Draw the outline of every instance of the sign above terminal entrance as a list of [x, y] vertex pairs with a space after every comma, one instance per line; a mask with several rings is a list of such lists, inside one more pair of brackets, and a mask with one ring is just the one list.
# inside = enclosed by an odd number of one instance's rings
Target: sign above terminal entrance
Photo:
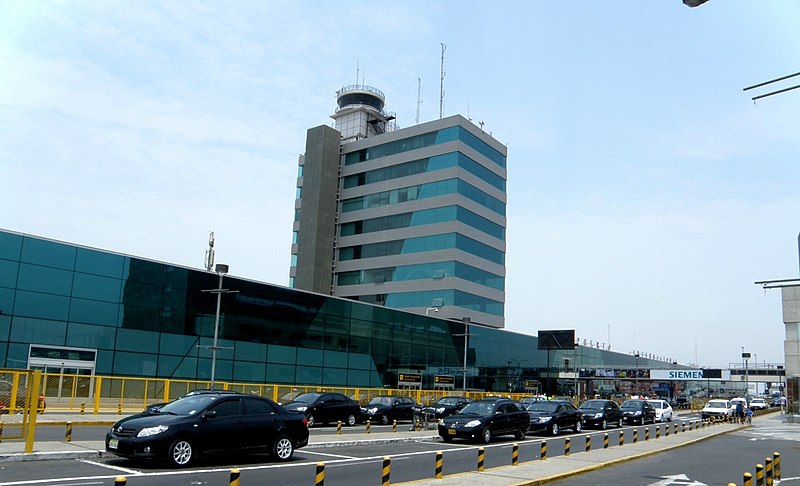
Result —
[[730, 370], [713, 369], [697, 370], [681, 369], [683, 370], [650, 370], [650, 378], [654, 380], [692, 381], [695, 380], [730, 380]]

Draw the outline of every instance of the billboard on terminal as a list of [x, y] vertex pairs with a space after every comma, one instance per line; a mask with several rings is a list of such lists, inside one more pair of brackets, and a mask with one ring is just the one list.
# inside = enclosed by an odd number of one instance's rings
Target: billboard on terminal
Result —
[[575, 349], [575, 330], [540, 330], [538, 333], [538, 349], [548, 350]]
[[659, 380], [680, 381], [707, 380], [721, 380], [725, 381], [730, 380], [730, 370], [712, 369], [701, 370], [681, 369], [679, 370], [650, 370], [650, 375], [651, 379]]

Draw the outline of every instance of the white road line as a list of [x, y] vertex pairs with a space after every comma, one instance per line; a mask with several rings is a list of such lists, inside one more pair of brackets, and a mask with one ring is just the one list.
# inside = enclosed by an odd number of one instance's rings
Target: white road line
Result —
[[342, 455], [330, 454], [319, 452], [308, 450], [303, 451], [304, 455], [305, 454], [317, 455], [345, 459], [357, 459], [356, 457], [352, 456], [346, 456]]
[[79, 462], [81, 462], [101, 467], [107, 468], [118, 471], [126, 473], [130, 475], [139, 475], [144, 474], [140, 471], [134, 470], [102, 463], [94, 461], [82, 459], [79, 459]]

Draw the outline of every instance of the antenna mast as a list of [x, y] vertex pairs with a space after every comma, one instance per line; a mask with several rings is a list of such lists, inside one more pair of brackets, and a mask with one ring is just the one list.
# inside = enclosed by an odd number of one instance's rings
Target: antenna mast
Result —
[[416, 124], [419, 124], [420, 104], [421, 106], [422, 101], [421, 88], [421, 80], [418, 76], [418, 94], [417, 101], [416, 120]]
[[444, 88], [444, 84], [443, 86], [445, 74], [444, 67], [444, 56], [446, 48], [446, 44], [441, 42], [441, 56], [440, 79], [440, 120], [443, 116], [443, 112]]
[[215, 254], [214, 247], [214, 233], [215, 232], [211, 231], [209, 237], [209, 249], [205, 253], [205, 266], [208, 271], [212, 271], [214, 267]]

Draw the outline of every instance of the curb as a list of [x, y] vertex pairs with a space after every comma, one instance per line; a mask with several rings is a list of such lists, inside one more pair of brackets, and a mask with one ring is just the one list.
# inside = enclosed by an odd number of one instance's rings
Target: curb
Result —
[[348, 441], [318, 442], [320, 443], [309, 443], [305, 448], [313, 449], [318, 448], [328, 448], [346, 446], [353, 446], [391, 443], [408, 442], [421, 442], [439, 439], [439, 435], [434, 435], [432, 436], [391, 438], [383, 439], [356, 439]]

